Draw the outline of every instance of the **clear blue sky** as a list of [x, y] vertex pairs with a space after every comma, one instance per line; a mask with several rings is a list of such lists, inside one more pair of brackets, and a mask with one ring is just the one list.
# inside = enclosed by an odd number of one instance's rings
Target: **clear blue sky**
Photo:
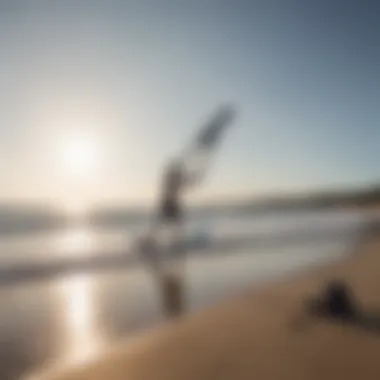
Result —
[[[186, 143], [210, 112], [222, 101], [231, 101], [238, 107], [239, 115], [219, 153], [206, 184], [195, 196], [211, 198], [254, 196], [276, 191], [296, 191], [373, 183], [379, 179], [380, 144], [380, 8], [375, 1], [231, 1], [193, 0], [79, 1], [69, 0], [23, 1], [0, 1], [0, 44], [2, 51], [0, 63], [0, 199], [39, 199], [74, 204], [111, 201], [140, 202], [153, 199], [162, 163]], [[80, 174], [74, 173], [77, 150], [83, 145], [90, 152]]]

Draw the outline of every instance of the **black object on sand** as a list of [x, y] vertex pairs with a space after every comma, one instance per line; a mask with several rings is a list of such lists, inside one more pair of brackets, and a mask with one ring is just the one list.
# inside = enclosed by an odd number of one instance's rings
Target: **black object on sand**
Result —
[[358, 315], [358, 310], [349, 286], [342, 281], [336, 280], [331, 282], [330, 282], [320, 296], [307, 302], [307, 309], [311, 314], [321, 316], [340, 319], [343, 320], [354, 320]]
[[349, 286], [342, 281], [338, 280], [333, 280], [327, 284], [327, 285], [320, 294], [310, 299], [306, 300], [303, 310], [302, 315], [291, 322], [291, 328], [297, 330], [303, 329], [305, 327], [311, 322], [310, 317], [316, 317], [339, 321], [351, 322], [356, 323], [360, 320], [361, 313], [357, 307], [350, 289]]
[[[308, 317], [320, 317], [332, 320], [350, 323], [354, 326], [364, 329], [373, 333], [380, 333], [380, 315], [379, 311], [362, 310], [357, 304], [352, 294], [351, 289], [344, 281], [334, 280], [327, 284], [327, 285], [323, 292], [317, 297], [306, 301], [306, 312]], [[295, 321], [292, 326], [298, 330], [303, 327], [309, 318], [303, 318]]]

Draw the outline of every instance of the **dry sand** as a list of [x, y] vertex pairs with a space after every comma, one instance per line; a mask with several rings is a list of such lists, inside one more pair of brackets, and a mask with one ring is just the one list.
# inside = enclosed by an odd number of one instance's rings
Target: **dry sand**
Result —
[[272, 380], [323, 379], [380, 379], [380, 331], [366, 330], [357, 326], [308, 317], [302, 312], [302, 302], [310, 295], [316, 294], [330, 278], [342, 278], [351, 284], [362, 308], [366, 310], [380, 310], [380, 239], [372, 239], [344, 261], [313, 270], [293, 278], [258, 288], [233, 300], [195, 314], [146, 334], [133, 343], [129, 340], [109, 350], [107, 354], [87, 365], [48, 375], [45, 379], [54, 380], [165, 380], [176, 379], [181, 380], [268, 379]]

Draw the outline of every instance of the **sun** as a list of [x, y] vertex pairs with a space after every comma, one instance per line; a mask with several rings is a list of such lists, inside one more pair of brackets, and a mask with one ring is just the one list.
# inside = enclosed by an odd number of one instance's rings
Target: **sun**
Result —
[[80, 135], [76, 135], [64, 140], [61, 148], [60, 157], [64, 167], [63, 170], [70, 175], [88, 176], [96, 170], [99, 164], [99, 151], [98, 146], [95, 141], [88, 136]]
[[102, 170], [103, 152], [101, 141], [96, 134], [88, 132], [73, 131], [57, 137], [57, 143], [54, 147], [54, 154], [56, 158], [56, 162], [55, 169], [60, 179], [62, 190], [59, 198], [65, 212], [70, 215], [81, 218], [85, 215], [91, 198], [96, 193]]

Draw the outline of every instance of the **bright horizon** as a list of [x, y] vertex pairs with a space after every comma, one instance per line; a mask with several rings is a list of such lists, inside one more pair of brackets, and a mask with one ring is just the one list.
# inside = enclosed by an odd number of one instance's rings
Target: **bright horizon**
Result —
[[377, 105], [380, 93], [380, 79], [377, 73], [380, 61], [380, 30], [376, 16], [377, 6], [323, 1], [307, 4], [295, 1], [221, 3], [194, 1], [179, 5], [173, 1], [107, 2], [89, 2], [76, 3], [41, 1], [20, 5], [0, 2], [0, 38], [3, 46], [0, 115], [0, 201], [45, 202], [75, 211], [106, 203], [138, 205], [151, 204], [157, 196], [161, 172], [166, 161], [181, 150], [221, 102], [232, 102], [237, 108], [238, 116], [220, 149], [205, 184], [191, 196], [191, 201], [235, 199], [275, 194], [371, 185], [379, 180], [377, 165], [380, 160], [380, 116]]

